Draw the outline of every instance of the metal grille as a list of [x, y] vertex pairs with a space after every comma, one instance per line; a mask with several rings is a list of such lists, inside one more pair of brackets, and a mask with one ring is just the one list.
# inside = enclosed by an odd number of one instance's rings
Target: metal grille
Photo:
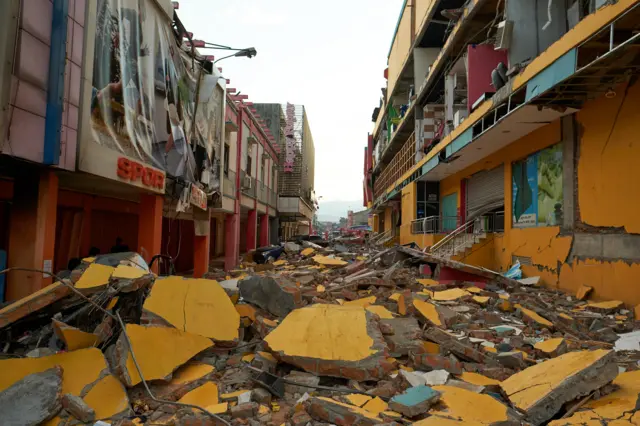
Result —
[[385, 192], [388, 187], [392, 185], [415, 164], [415, 133], [412, 133], [400, 150], [393, 158], [388, 166], [386, 166], [378, 178], [374, 181], [374, 199], [377, 199]]

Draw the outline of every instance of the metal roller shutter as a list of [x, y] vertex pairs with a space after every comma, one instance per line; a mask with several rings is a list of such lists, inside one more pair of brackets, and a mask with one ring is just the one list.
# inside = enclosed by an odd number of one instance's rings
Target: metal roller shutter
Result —
[[504, 164], [500, 166], [488, 171], [479, 172], [468, 179], [466, 195], [466, 220], [472, 219], [479, 214], [504, 206]]

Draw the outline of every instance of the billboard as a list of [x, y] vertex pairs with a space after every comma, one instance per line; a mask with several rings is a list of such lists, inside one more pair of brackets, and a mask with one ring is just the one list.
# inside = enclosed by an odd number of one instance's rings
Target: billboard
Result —
[[[199, 62], [192, 58], [187, 47], [179, 45], [169, 17], [151, 0], [98, 0], [96, 5], [94, 38], [93, 49], [86, 49], [92, 66], [86, 77], [91, 85], [83, 95], [83, 124], [79, 163], [81, 170], [108, 178], [123, 181], [155, 192], [164, 193], [165, 186], [160, 184], [160, 175], [187, 183], [202, 183], [206, 192], [221, 191], [222, 148], [224, 115], [224, 82], [214, 68], [214, 74], [206, 73]], [[128, 174], [118, 173], [119, 165], [129, 162], [132, 172]]]
[[513, 163], [512, 172], [513, 188], [512, 193], [513, 197], [513, 227], [518, 228], [541, 226], [561, 226], [563, 222], [563, 157], [562, 144], [558, 144], [533, 154], [524, 160]]

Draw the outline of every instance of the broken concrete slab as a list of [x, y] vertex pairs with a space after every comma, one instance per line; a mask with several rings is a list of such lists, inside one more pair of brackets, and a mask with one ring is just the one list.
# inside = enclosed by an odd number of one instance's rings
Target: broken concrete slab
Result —
[[190, 279], [177, 276], [169, 276], [169, 277], [156, 280], [143, 306], [146, 319], [152, 321], [155, 315], [179, 330], [209, 338], [217, 342], [236, 343], [239, 337], [240, 315], [222, 287], [215, 280], [201, 279]]
[[82, 273], [82, 274], [75, 284], [75, 288], [86, 294], [94, 293], [103, 290], [108, 286], [111, 276], [115, 270], [115, 267], [96, 263], [91, 263]]
[[355, 406], [343, 403], [324, 397], [311, 397], [305, 403], [305, 407], [308, 414], [315, 420], [326, 422], [339, 426], [350, 426], [354, 425], [361, 426], [367, 426], [376, 425], [384, 423], [381, 418], [362, 408]]
[[268, 311], [272, 314], [283, 318], [293, 310], [302, 306], [302, 298], [300, 290], [293, 282], [281, 276], [253, 276], [245, 278], [239, 282], [240, 295], [246, 301]]
[[315, 386], [319, 385], [320, 381], [320, 378], [312, 374], [296, 371], [295, 370], [283, 378], [288, 381], [297, 384], [294, 384], [285, 382], [284, 387], [286, 393], [293, 395], [297, 394], [302, 395], [306, 393], [310, 393], [315, 391]]
[[56, 282], [34, 293], [6, 306], [0, 310], [0, 328], [5, 327], [25, 317], [30, 314], [46, 307], [68, 295], [71, 291], [67, 286], [59, 282]]
[[430, 409], [432, 405], [438, 401], [441, 393], [428, 386], [417, 386], [408, 389], [403, 393], [395, 396], [390, 400], [389, 407], [392, 410], [400, 413], [407, 417], [412, 418], [425, 413]]
[[[177, 329], [161, 327], [148, 327], [131, 324], [126, 324], [126, 330], [141, 370], [146, 380], [168, 380], [173, 372], [199, 353], [213, 345], [210, 339], [199, 335], [182, 331]], [[129, 387], [135, 386], [142, 381], [133, 361], [125, 337], [121, 334], [116, 344], [114, 352], [110, 358], [112, 371], [116, 372], [123, 383]]]
[[616, 377], [618, 370], [615, 360], [614, 351], [604, 350], [571, 352], [530, 367], [513, 375], [501, 383], [501, 387], [514, 406], [526, 414], [526, 419], [537, 426], [550, 419], [561, 409], [562, 405], [601, 387], [610, 382]]
[[95, 411], [95, 418], [98, 420], [123, 417], [131, 413], [130, 405], [127, 393], [121, 382], [114, 376], [110, 374], [103, 377], [94, 384], [86, 393], [82, 399]]
[[78, 396], [70, 394], [65, 394], [62, 398], [62, 406], [66, 412], [67, 412], [77, 419], [84, 423], [88, 423], [94, 421], [96, 416], [95, 410], [88, 405], [83, 399]]
[[547, 356], [551, 356], [555, 357], [562, 354], [566, 352], [567, 348], [567, 344], [564, 338], [553, 338], [539, 342], [534, 345], [534, 348], [542, 353]]
[[310, 247], [303, 249], [300, 254], [305, 257], [308, 257], [315, 253], [315, 249]]
[[365, 403], [362, 408], [371, 413], [378, 416], [381, 412], [388, 410], [388, 404], [383, 400], [379, 397], [375, 397]]
[[82, 331], [75, 327], [70, 326], [60, 321], [53, 319], [52, 322], [52, 327], [55, 334], [59, 339], [65, 343], [67, 350], [71, 351], [95, 346], [99, 341], [99, 336], [93, 333], [89, 333]]
[[479, 386], [492, 386], [499, 385], [500, 381], [493, 379], [477, 373], [471, 372], [464, 372], [458, 377], [463, 381]]
[[433, 296], [432, 299], [436, 301], [454, 301], [463, 298], [471, 296], [472, 294], [460, 288], [453, 288], [447, 290], [441, 291], [437, 291], [433, 292]]
[[583, 285], [583, 286], [580, 287], [576, 293], [576, 298], [581, 301], [586, 299], [593, 289], [593, 287]]
[[393, 330], [393, 334], [385, 335], [384, 338], [388, 345], [391, 357], [398, 357], [408, 355], [410, 351], [414, 351], [418, 349], [420, 345], [421, 329], [416, 319], [412, 317], [403, 318], [381, 319], [380, 322], [381, 326], [389, 326]]
[[372, 314], [368, 313], [361, 307], [317, 304], [292, 311], [280, 325], [265, 338], [265, 342], [277, 358], [315, 374], [349, 378], [362, 381], [380, 379], [393, 369], [393, 364], [387, 360], [387, 348], [377, 323]]
[[[437, 404], [430, 412], [431, 415], [451, 418], [460, 420], [462, 425], [475, 424], [488, 425], [508, 421], [509, 417], [508, 407], [489, 395], [479, 394], [462, 388], [443, 385], [445, 386], [434, 386], [433, 389], [441, 393], [440, 400], [442, 404]], [[429, 424], [447, 424], [445, 423], [426, 423]], [[419, 422], [414, 424], [419, 425], [424, 424]]]
[[379, 305], [371, 305], [367, 307], [366, 306], [366, 310], [377, 315], [382, 319], [393, 319], [394, 317], [392, 312], [388, 310], [385, 306]]
[[317, 255], [313, 257], [313, 259], [317, 264], [329, 267], [344, 266], [348, 265], [348, 262], [338, 258], [320, 255]]
[[547, 328], [553, 331], [554, 327], [552, 322], [543, 317], [534, 311], [530, 309], [525, 308], [521, 306], [515, 306], [520, 309], [523, 315], [524, 322], [530, 325], [535, 328]]
[[0, 393], [0, 423], [10, 425], [36, 426], [56, 415], [61, 407], [63, 370], [58, 366], [44, 371], [28, 375], [14, 383]]
[[410, 356], [413, 362], [418, 368], [430, 370], [445, 370], [452, 374], [461, 374], [463, 370], [463, 365], [453, 357], [449, 356], [430, 354], [417, 354], [411, 353]]
[[187, 393], [178, 400], [178, 402], [188, 404], [204, 407], [207, 407], [219, 404], [219, 396], [218, 387], [215, 383], [208, 381]]
[[607, 424], [625, 426], [631, 426], [640, 424], [640, 413], [638, 405], [638, 401], [640, 396], [640, 371], [630, 371], [619, 374], [612, 383], [618, 388], [611, 393], [595, 400], [588, 401], [574, 414], [570, 417], [553, 421], [548, 424], [551, 426], [561, 426], [596, 425]]
[[624, 306], [623, 302], [618, 300], [613, 301], [595, 302], [587, 304], [584, 308], [591, 311], [598, 312], [608, 314], [614, 312], [619, 309], [620, 309]]
[[460, 357], [466, 359], [490, 366], [496, 366], [498, 364], [494, 357], [488, 353], [477, 350], [473, 347], [458, 340], [457, 337], [445, 331], [438, 328], [433, 327], [425, 331], [424, 336], [427, 339], [439, 344], [443, 348], [450, 351]]
[[429, 324], [437, 326], [442, 327], [444, 324], [435, 305], [429, 302], [417, 299], [413, 299], [413, 304], [414, 308], [419, 312], [423, 319], [427, 321]]
[[302, 250], [301, 246], [293, 242], [286, 242], [284, 245], [284, 249], [287, 254], [298, 254]]

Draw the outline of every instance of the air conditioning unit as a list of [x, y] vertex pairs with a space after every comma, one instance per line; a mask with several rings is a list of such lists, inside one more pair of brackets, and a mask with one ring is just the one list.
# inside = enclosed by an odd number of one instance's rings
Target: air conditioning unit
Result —
[[496, 50], [509, 49], [512, 37], [513, 29], [513, 21], [505, 20], [500, 22], [497, 26], [497, 32], [496, 32], [494, 48]]
[[247, 175], [243, 177], [242, 186], [245, 189], [251, 189], [252, 187], [252, 181], [251, 177]]

